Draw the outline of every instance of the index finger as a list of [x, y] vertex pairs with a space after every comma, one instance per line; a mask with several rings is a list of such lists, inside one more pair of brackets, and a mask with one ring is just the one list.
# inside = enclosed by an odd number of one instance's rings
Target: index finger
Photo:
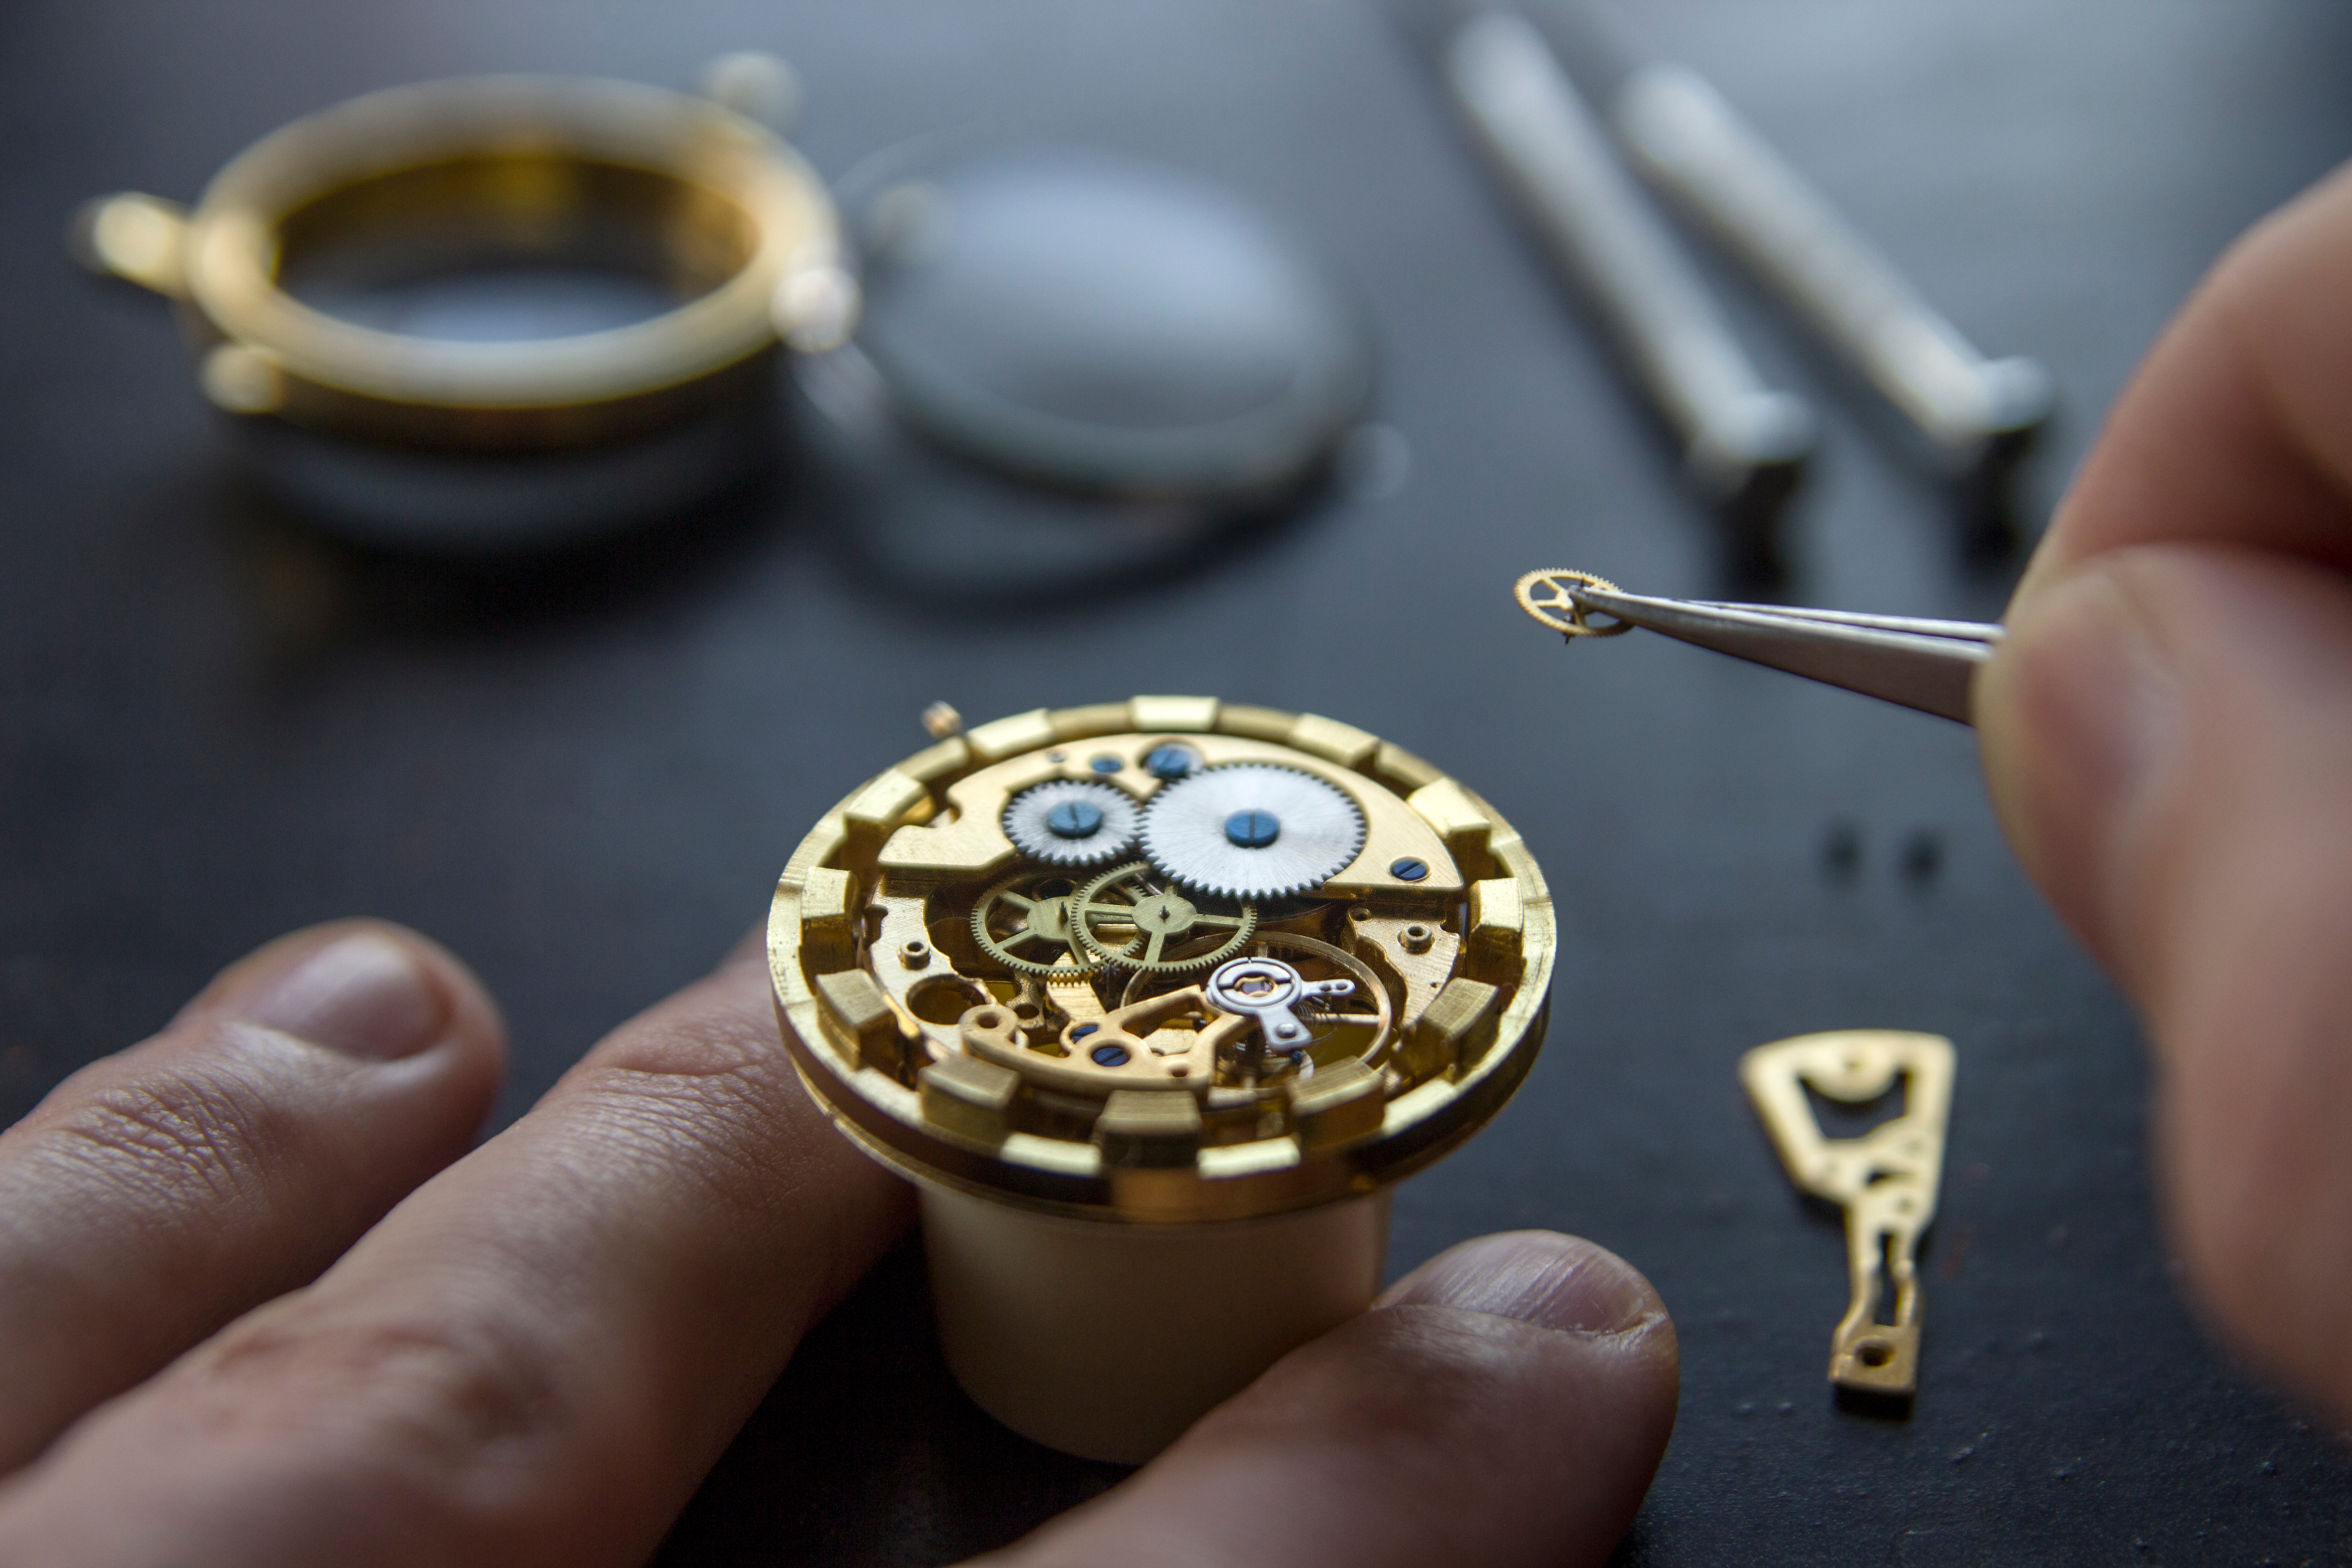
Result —
[[0, 1493], [0, 1562], [145, 1562], [263, 1568], [280, 1563], [593, 1564], [642, 1562], [815, 1319], [860, 1275], [905, 1222], [905, 1188], [836, 1133], [805, 1094], [778, 1037], [763, 952], [754, 950], [614, 1033], [520, 1121], [411, 1195], [314, 1286], [247, 1316], [144, 1387], [97, 1413]]
[[2186, 542], [2235, 545], [2302, 556], [2340, 571], [2352, 563], [2352, 419], [2346, 419], [2343, 389], [2352, 379], [2352, 167], [2348, 165], [2251, 231], [2215, 266], [2135, 374], [2053, 524], [2018, 595], [2021, 602], [2090, 556], [2135, 544]]

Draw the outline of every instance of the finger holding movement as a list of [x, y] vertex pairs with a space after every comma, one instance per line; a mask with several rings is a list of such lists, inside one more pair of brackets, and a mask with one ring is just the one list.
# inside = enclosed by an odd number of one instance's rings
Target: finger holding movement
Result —
[[0, 1560], [66, 1564], [145, 1561], [241, 1568], [287, 1564], [633, 1564], [642, 1561], [812, 1323], [889, 1242], [908, 1213], [904, 1190], [827, 1125], [800, 1087], [779, 1039], [762, 959], [753, 954], [656, 1007], [609, 1037], [524, 1119], [411, 1196], [314, 1287], [248, 1316], [80, 1429], [0, 1496]]
[[274, 942], [223, 973], [158, 1037], [76, 1073], [0, 1139], [0, 1470], [24, 1464], [84, 1411], [141, 1380], [244, 1310], [310, 1281], [408, 1191], [465, 1152], [491, 1103], [500, 1075], [502, 1029], [490, 1000], [461, 963], [415, 933], [376, 922], [349, 921], [311, 929]]
[[1286, 1568], [1423, 1568], [1432, 1563], [1478, 1563], [1483, 1568], [1564, 1568], [1603, 1563], [1631, 1523], [1672, 1431], [1679, 1377], [1675, 1334], [1662, 1301], [1638, 1271], [1591, 1243], [1544, 1232], [1491, 1236], [1451, 1249], [1400, 1282], [1369, 1312], [1295, 1352], [1205, 1418], [1132, 1479], [983, 1563], [990, 1568], [1210, 1568], [1280, 1563]]

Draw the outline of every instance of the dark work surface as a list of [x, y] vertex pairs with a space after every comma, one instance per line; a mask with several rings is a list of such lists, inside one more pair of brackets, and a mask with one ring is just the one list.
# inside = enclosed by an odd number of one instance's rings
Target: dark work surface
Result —
[[[1501, 1226], [1551, 1226], [1598, 1237], [1646, 1269], [1677, 1315], [1685, 1362], [1681, 1424], [1624, 1563], [2299, 1563], [2352, 1556], [2339, 1449], [2210, 1350], [2173, 1289], [2148, 1191], [2142, 1057], [2129, 1013], [2038, 902], [1994, 831], [1965, 731], [1646, 637], [1566, 653], [1508, 606], [1516, 574], [1575, 564], [1663, 593], [1720, 588], [1706, 521], [1673, 486], [1666, 447], [1520, 238], [1402, 52], [1369, 11], [1308, 0], [836, 0], [826, 5], [422, 0], [394, 7], [20, 0], [0, 15], [0, 1099], [16, 1113], [73, 1066], [151, 1031], [220, 963], [290, 925], [359, 910], [414, 922], [478, 964], [514, 1022], [513, 1117], [605, 1027], [691, 977], [758, 915], [790, 847], [849, 786], [920, 744], [916, 710], [944, 697], [973, 718], [1146, 691], [1199, 691], [1345, 718], [1430, 757], [1486, 794], [1525, 831], [1560, 894], [1564, 944], [1549, 1047], [1520, 1098], [1478, 1142], [1398, 1194], [1394, 1266]], [[790, 54], [811, 86], [803, 143], [828, 175], [904, 137], [961, 126], [1098, 144], [1226, 181], [1319, 245], [1370, 309], [1384, 361], [1377, 415], [1410, 444], [1405, 484], [1341, 492], [1248, 544], [1230, 540], [1135, 588], [1094, 576], [1084, 522], [1046, 519], [1030, 581], [967, 595], [924, 562], [918, 517], [950, 560], [968, 519], [1019, 507], [937, 465], [875, 489], [813, 463], [689, 526], [515, 578], [466, 578], [341, 552], [273, 516], [240, 485], [160, 307], [74, 276], [57, 239], [77, 201], [124, 186], [191, 198], [220, 162], [281, 121], [367, 88], [439, 74], [531, 67], [683, 82], [705, 56], [746, 46]], [[2041, 355], [2063, 384], [2065, 417], [2022, 494], [2029, 526], [2045, 511], [2137, 355], [2228, 237], [2352, 149], [2352, 12], [2289, 0], [1663, 0], [1628, 14], [1718, 83], [1991, 351]], [[921, 1563], [996, 1544], [1117, 1478], [1011, 1439], [961, 1401], [928, 1343], [919, 1268], [905, 1248], [814, 1338], [677, 1529], [666, 1563]], [[1948, 1032], [1961, 1050], [1946, 1202], [1929, 1253], [1923, 1392], [1907, 1421], [1837, 1409], [1822, 1373], [1843, 1286], [1840, 1233], [1785, 1184], [1734, 1081], [1738, 1052], [1786, 1034], [1862, 1024]], [[1995, 616], [2016, 565], [1969, 549], [1953, 499], [1908, 468], [1867, 404], [1733, 280], [1733, 308], [1762, 360], [1831, 411], [1824, 461], [1795, 513], [1792, 598], [1938, 616]]]

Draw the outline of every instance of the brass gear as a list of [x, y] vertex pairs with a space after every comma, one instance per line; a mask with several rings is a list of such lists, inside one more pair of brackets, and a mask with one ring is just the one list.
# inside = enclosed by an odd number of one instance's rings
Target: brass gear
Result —
[[[1144, 973], [1179, 973], [1206, 969], [1243, 950], [1255, 930], [1258, 911], [1253, 903], [1234, 904], [1232, 912], [1203, 909], [1149, 862], [1138, 861], [1097, 875], [1070, 899], [1068, 924], [1075, 948], [1097, 964]], [[1168, 954], [1171, 942], [1181, 947], [1197, 932], [1201, 941], [1220, 931], [1232, 934], [1203, 952]], [[1133, 925], [1135, 935], [1117, 946], [1097, 933], [1098, 924]]]
[[[1070, 879], [1057, 872], [1040, 872], [1033, 868], [1002, 880], [985, 890], [974, 906], [971, 924], [975, 942], [988, 957], [1019, 974], [1040, 976], [1051, 983], [1079, 980], [1100, 967], [1074, 938], [1071, 913], [1076, 893], [1032, 897], [1027, 889], [1068, 883]], [[1061, 945], [1059, 957], [1044, 962], [1021, 955], [1013, 950], [1038, 942]], [[1016, 923], [1000, 918], [1006, 910], [1020, 916]], [[993, 927], [1005, 927], [1001, 936]]]
[[1613, 593], [1622, 592], [1615, 584], [1593, 574], [1571, 569], [1542, 569], [1523, 574], [1515, 584], [1514, 596], [1524, 611], [1548, 628], [1560, 632], [1570, 638], [1613, 637], [1633, 629], [1633, 623], [1612, 619], [1596, 625], [1588, 618], [1589, 612], [1570, 597], [1571, 585], [1585, 585]]

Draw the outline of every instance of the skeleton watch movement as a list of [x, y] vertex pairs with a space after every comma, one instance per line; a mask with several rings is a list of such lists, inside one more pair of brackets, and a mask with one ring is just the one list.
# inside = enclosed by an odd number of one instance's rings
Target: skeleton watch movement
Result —
[[1519, 1084], [1541, 1040], [1555, 942], [1551, 901], [1527, 847], [1476, 794], [1402, 750], [1331, 719], [1179, 696], [1020, 714], [947, 737], [856, 790], [803, 840], [780, 880], [768, 932], [782, 1037], [817, 1101], [863, 1150], [919, 1184], [943, 1350], [964, 1387], [997, 1418], [1039, 1441], [1091, 1457], [1139, 1461], [1286, 1352], [1366, 1307], [1380, 1283], [1389, 1186], [1473, 1135]]

